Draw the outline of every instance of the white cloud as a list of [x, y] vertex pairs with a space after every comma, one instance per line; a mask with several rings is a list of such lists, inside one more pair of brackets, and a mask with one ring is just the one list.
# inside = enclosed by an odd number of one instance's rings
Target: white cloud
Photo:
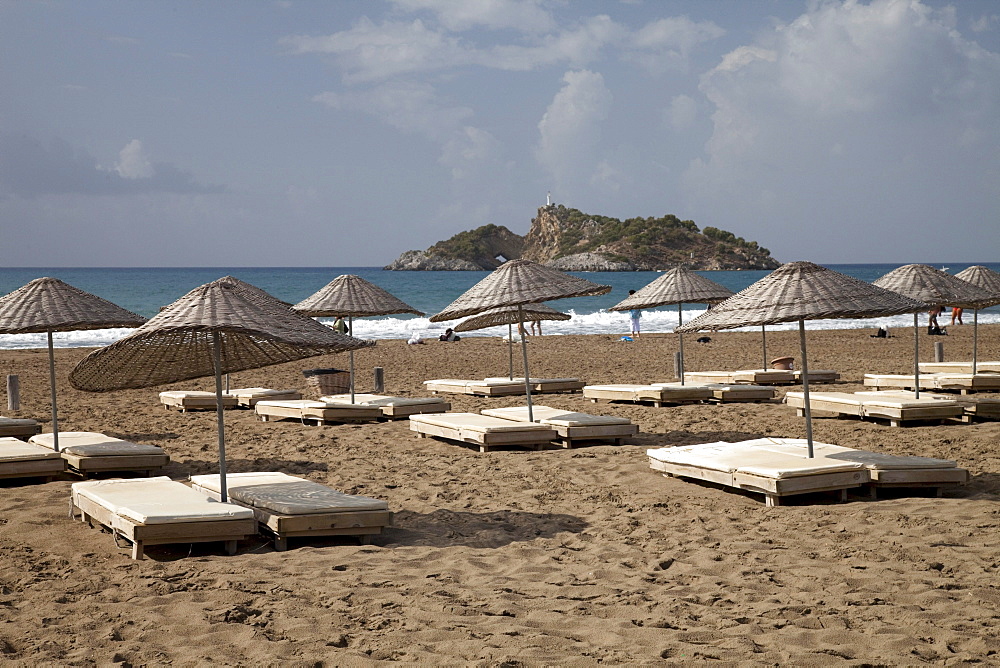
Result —
[[628, 36], [628, 31], [605, 15], [589, 17], [573, 28], [546, 35], [538, 39], [536, 44], [530, 46], [514, 45], [501, 45], [479, 55], [478, 62], [484, 66], [515, 71], [527, 71], [558, 64], [568, 64], [572, 66], [581, 66], [598, 60], [603, 57], [602, 50], [611, 45], [621, 43]]
[[133, 139], [119, 152], [119, 159], [115, 166], [115, 170], [123, 179], [144, 179], [151, 178], [154, 174], [154, 169], [143, 148], [141, 141]]
[[363, 16], [351, 29], [325, 36], [289, 36], [279, 41], [294, 54], [323, 54], [333, 56], [348, 82], [371, 82], [403, 74], [438, 69], [472, 61], [469, 50], [463, 47], [458, 39], [429, 28], [420, 19], [409, 23], [387, 22], [377, 25]]
[[346, 109], [369, 114], [402, 131], [415, 132], [434, 139], [441, 139], [449, 135], [466, 119], [474, 113], [467, 107], [442, 105], [433, 87], [427, 84], [402, 82], [395, 82], [381, 85], [364, 91], [350, 91], [342, 93], [329, 92], [318, 95], [314, 99], [336, 109]]
[[526, 32], [538, 32], [550, 30], [554, 25], [554, 21], [549, 12], [545, 10], [537, 0], [390, 0], [396, 7], [404, 11], [413, 12], [424, 10], [434, 13], [438, 21], [449, 30], [461, 31], [480, 26], [492, 29], [510, 28]]
[[686, 17], [670, 17], [651, 22], [632, 34], [625, 45], [627, 59], [637, 63], [654, 74], [660, 74], [669, 69], [686, 70], [691, 52], [700, 45], [723, 36], [726, 31], [710, 21], [695, 22]]
[[502, 152], [502, 145], [493, 135], [484, 130], [469, 126], [465, 126], [445, 143], [439, 162], [450, 168], [453, 180], [466, 180], [476, 176], [488, 176], [482, 172], [488, 165], [496, 165]]
[[606, 86], [602, 75], [588, 70], [567, 72], [563, 78], [564, 86], [555, 96], [538, 125], [540, 136], [536, 152], [537, 161], [555, 178], [557, 188], [568, 201], [585, 194], [582, 189], [597, 173], [607, 171], [599, 163], [599, 145], [601, 125], [607, 116], [612, 104], [613, 96]]
[[670, 126], [676, 131], [683, 131], [692, 127], [696, 123], [698, 110], [697, 103], [694, 99], [689, 96], [681, 94], [674, 97], [666, 113], [666, 119]]
[[994, 119], [1000, 118], [1000, 57], [964, 40], [955, 29], [953, 11], [936, 12], [916, 0], [875, 0], [870, 3], [820, 3], [787, 25], [777, 27], [764, 43], [739, 47], [702, 78], [700, 88], [714, 107], [714, 129], [704, 158], [693, 161], [684, 179], [697, 217], [707, 223], [736, 231], [733, 220], [770, 227], [772, 231], [738, 235], [761, 238], [778, 255], [803, 247], [828, 252], [848, 238], [867, 238], [873, 250], [853, 261], [887, 260], [886, 249], [902, 254], [941, 233], [939, 226], [956, 207], [983, 212], [995, 211], [1000, 184], [1000, 132]]

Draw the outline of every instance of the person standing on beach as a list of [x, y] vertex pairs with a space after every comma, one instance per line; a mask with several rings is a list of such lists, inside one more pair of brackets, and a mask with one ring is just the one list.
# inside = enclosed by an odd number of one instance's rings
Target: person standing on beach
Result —
[[[633, 338], [638, 338], [640, 331], [640, 327], [641, 309], [633, 309], [629, 311], [631, 324], [631, 333]], [[629, 290], [629, 296], [634, 295], [636, 291], [634, 290]]]
[[536, 335], [536, 325], [537, 327], [537, 335], [542, 335], [542, 326], [540, 320], [534, 320], [536, 321], [531, 321], [530, 326], [532, 335]]
[[338, 333], [346, 335], [348, 331], [348, 327], [343, 317], [342, 316], [338, 316], [334, 323], [333, 327]]
[[938, 330], [939, 328], [937, 317], [942, 313], [943, 309], [941, 306], [933, 306], [929, 313], [929, 322], [928, 327], [929, 331]]
[[962, 325], [963, 323], [962, 318], [963, 308], [956, 306], [952, 307], [951, 318], [951, 326], [955, 326], [957, 318], [957, 324]]

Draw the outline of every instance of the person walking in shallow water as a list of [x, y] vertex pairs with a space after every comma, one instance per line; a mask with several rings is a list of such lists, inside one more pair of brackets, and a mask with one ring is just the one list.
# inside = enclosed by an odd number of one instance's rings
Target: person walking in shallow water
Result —
[[[640, 327], [641, 309], [633, 309], [629, 311], [631, 324], [631, 333], [633, 338], [638, 338], [640, 331]], [[629, 290], [629, 296], [634, 295], [636, 291], [634, 290]]]

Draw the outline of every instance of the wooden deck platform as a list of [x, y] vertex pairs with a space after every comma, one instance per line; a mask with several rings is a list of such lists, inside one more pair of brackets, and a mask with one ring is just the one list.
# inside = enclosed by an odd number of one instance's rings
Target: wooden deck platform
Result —
[[480, 452], [486, 452], [493, 448], [515, 446], [536, 449], [541, 449], [557, 438], [557, 432], [550, 427], [534, 423], [523, 423], [472, 413], [445, 413], [443, 414], [427, 414], [410, 416], [410, 428], [420, 438], [432, 436], [460, 443], [465, 443], [477, 446]]
[[[625, 439], [635, 435], [639, 432], [639, 427], [626, 418], [594, 415], [535, 405], [532, 409], [532, 415], [535, 423], [547, 426], [555, 430], [558, 435], [557, 441], [565, 448], [571, 448], [583, 442], [609, 442], [615, 445], [622, 445]], [[528, 411], [526, 406], [481, 410], [483, 415], [526, 423], [528, 422]]]

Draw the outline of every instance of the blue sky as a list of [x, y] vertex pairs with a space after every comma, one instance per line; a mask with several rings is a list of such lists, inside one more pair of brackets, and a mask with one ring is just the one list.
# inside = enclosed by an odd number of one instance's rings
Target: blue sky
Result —
[[494, 222], [523, 235], [546, 198], [586, 212], [620, 218], [671, 215], [727, 230], [768, 247], [779, 261], [856, 262], [998, 261], [1000, 255], [1000, 4], [994, 1], [874, 0], [870, 2], [489, 0], [126, 2], [0, 0], [0, 262], [7, 266], [376, 266], [467, 229]]

